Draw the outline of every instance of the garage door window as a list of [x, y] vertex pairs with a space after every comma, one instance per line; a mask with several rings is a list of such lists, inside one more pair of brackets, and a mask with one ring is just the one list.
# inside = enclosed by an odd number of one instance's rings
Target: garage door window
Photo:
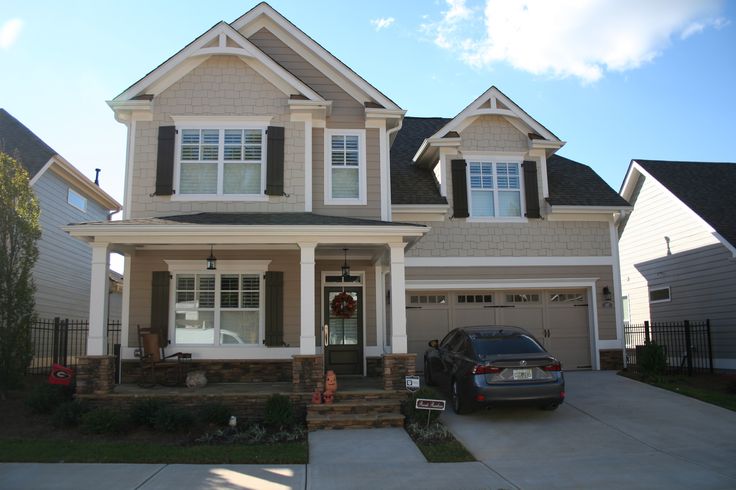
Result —
[[553, 303], [563, 304], [566, 303], [580, 303], [584, 302], [583, 294], [571, 293], [557, 293], [553, 294], [550, 294], [550, 301]]
[[445, 295], [411, 295], [410, 298], [410, 304], [447, 304], [447, 299]]
[[540, 302], [540, 294], [519, 293], [517, 294], [506, 294], [506, 302], [511, 303], [536, 303]]
[[493, 296], [488, 294], [483, 295], [479, 294], [479, 295], [457, 295], [457, 301], [459, 304], [478, 303], [493, 303]]

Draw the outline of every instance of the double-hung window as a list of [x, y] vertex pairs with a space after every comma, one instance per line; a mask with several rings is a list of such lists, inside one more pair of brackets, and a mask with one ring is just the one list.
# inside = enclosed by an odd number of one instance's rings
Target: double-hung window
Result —
[[366, 204], [366, 185], [365, 130], [331, 130], [325, 130], [326, 137], [325, 146], [325, 204]]
[[468, 164], [468, 185], [470, 193], [470, 214], [472, 218], [489, 219], [508, 219], [519, 218], [523, 216], [522, 201], [522, 191], [521, 162], [515, 161], [471, 160]]
[[177, 194], [184, 198], [194, 198], [220, 196], [227, 198], [249, 198], [262, 197], [265, 185], [266, 149], [265, 127], [235, 127], [183, 127], [179, 129], [178, 185]]
[[[173, 303], [174, 343], [179, 345], [232, 346], [261, 345], [265, 317], [264, 300], [263, 274], [266, 266], [249, 267], [258, 270], [246, 271], [242, 268], [230, 268], [220, 271], [191, 270], [190, 261], [169, 261], [174, 280]], [[218, 269], [224, 265], [221, 260], [218, 264]], [[172, 263], [179, 264], [172, 267]]]

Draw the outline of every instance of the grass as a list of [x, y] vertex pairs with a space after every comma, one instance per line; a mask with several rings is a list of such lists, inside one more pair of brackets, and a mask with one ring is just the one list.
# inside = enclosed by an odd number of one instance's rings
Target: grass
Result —
[[177, 463], [200, 464], [306, 464], [308, 460], [308, 444], [304, 442], [261, 445], [221, 445], [217, 446], [199, 445], [180, 446], [175, 445], [69, 441], [35, 440], [0, 440], [0, 461], [4, 462], [89, 463]]
[[630, 372], [621, 372], [620, 374], [626, 377], [693, 398], [734, 411], [736, 411], [736, 395], [733, 391], [733, 384], [736, 380], [733, 376], [721, 375], [702, 375], [689, 377], [685, 376], [671, 375], [662, 376], [657, 379], [645, 379], [636, 373]]
[[417, 446], [426, 458], [428, 462], [433, 463], [460, 462], [475, 461], [475, 459], [460, 442], [456, 440], [451, 441], [435, 442], [427, 444], [414, 441]]

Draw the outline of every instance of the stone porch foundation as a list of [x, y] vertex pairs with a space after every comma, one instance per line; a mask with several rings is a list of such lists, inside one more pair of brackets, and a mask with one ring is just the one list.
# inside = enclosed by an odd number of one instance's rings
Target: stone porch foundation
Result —
[[294, 393], [310, 393], [316, 390], [324, 391], [324, 363], [322, 355], [294, 355], [292, 358], [292, 380]]
[[416, 374], [416, 354], [385, 354], [382, 356], [384, 389], [389, 391], [406, 390], [405, 376], [412, 376]]
[[623, 369], [623, 350], [619, 349], [615, 349], [611, 350], [600, 350], [600, 370], [619, 370]]
[[112, 392], [114, 387], [115, 356], [86, 356], [78, 358], [78, 364], [76, 376], [76, 394], [108, 394]]

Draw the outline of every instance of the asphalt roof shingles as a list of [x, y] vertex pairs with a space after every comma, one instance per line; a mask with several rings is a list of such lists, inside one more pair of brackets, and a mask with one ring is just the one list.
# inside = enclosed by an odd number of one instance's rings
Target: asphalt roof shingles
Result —
[[547, 171], [549, 194], [547, 201], [552, 205], [585, 206], [627, 207], [631, 205], [606, 183], [591, 167], [558, 155], [552, 155], [547, 160]]
[[639, 165], [701, 217], [732, 245], [736, 246], [736, 213], [732, 212], [736, 205], [736, 163], [642, 160], [634, 159]]
[[19, 160], [29, 173], [31, 178], [36, 175], [56, 152], [24, 125], [10, 114], [4, 109], [0, 108], [0, 150]]

